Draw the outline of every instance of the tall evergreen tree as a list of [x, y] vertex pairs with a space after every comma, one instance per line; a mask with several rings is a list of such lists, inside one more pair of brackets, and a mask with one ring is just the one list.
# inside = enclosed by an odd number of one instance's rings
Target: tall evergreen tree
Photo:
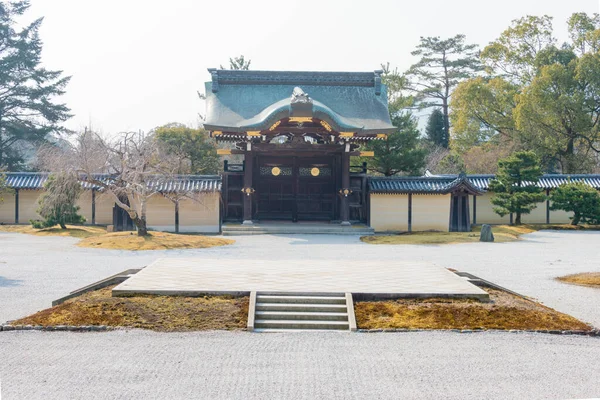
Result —
[[386, 141], [371, 141], [366, 145], [367, 149], [374, 151], [374, 157], [367, 160], [368, 170], [387, 176], [392, 176], [400, 173], [419, 174], [425, 165], [426, 150], [421, 147], [419, 141], [419, 133], [416, 120], [408, 109], [413, 103], [413, 98], [404, 94], [407, 82], [405, 77], [395, 69], [391, 69], [388, 63], [381, 65], [383, 70], [382, 81], [387, 87], [388, 107], [392, 124], [398, 129], [388, 136]]
[[417, 104], [420, 108], [428, 108], [432, 107], [441, 108], [444, 122], [444, 132], [446, 147], [450, 136], [449, 104], [453, 89], [462, 81], [471, 78], [482, 69], [478, 56], [477, 45], [465, 43], [465, 35], [458, 35], [444, 40], [439, 37], [421, 37], [420, 42], [415, 51], [410, 54], [414, 56], [421, 56], [420, 60], [409, 69], [406, 73], [410, 83], [408, 88], [414, 93]]
[[446, 132], [444, 122], [444, 118], [443, 114], [439, 108], [435, 108], [429, 117], [425, 132], [428, 140], [435, 144], [443, 147], [448, 149], [448, 137], [446, 136]]
[[366, 147], [370, 150], [374, 151], [375, 156], [368, 161], [368, 170], [381, 174], [385, 176], [392, 176], [403, 172], [414, 175], [419, 174], [425, 165], [425, 159], [426, 151], [419, 146], [419, 133], [415, 119], [408, 113], [404, 113], [392, 117], [392, 123], [398, 129], [393, 133], [387, 136], [387, 140], [377, 141], [369, 141]]
[[[229, 69], [232, 70], [249, 70], [250, 64], [251, 64], [251, 60], [246, 60], [244, 56], [240, 55], [239, 57], [230, 57], [229, 62]], [[226, 69], [221, 65], [220, 68], [222, 69]]]
[[54, 97], [62, 95], [70, 77], [62, 77], [62, 71], [50, 71], [41, 66], [42, 43], [38, 33], [43, 18], [39, 18], [20, 30], [15, 18], [23, 15], [30, 6], [30, 1], [24, 1], [8, 1], [0, 2], [0, 166], [5, 165], [12, 170], [22, 168], [23, 156], [19, 150], [23, 144], [35, 145], [45, 141], [50, 135], [63, 131], [59, 124], [70, 117], [69, 109], [66, 105], [55, 102]]
[[498, 215], [503, 216], [512, 213], [516, 214], [514, 224], [521, 225], [521, 215], [530, 213], [537, 205], [537, 203], [542, 202], [545, 198], [541, 188], [536, 185], [542, 175], [539, 159], [536, 154], [530, 151], [520, 151], [505, 159], [500, 160], [498, 164], [499, 168], [495, 178], [490, 181], [489, 190], [496, 194], [491, 200], [494, 206], [494, 210]]

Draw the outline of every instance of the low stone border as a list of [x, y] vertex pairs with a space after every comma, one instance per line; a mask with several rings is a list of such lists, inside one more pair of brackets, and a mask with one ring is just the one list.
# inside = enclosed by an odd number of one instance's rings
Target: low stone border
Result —
[[585, 336], [600, 337], [600, 329], [594, 329], [589, 331], [579, 330], [510, 330], [488, 329], [474, 329], [470, 330], [452, 329], [406, 329], [386, 328], [384, 329], [358, 329], [358, 332], [367, 333], [402, 333], [425, 332], [444, 332], [467, 333], [492, 332], [493, 333], [537, 333], [561, 335], [576, 335]]
[[94, 332], [114, 330], [116, 328], [103, 325], [97, 326], [80, 326], [60, 325], [56, 326], [26, 325], [0, 325], [0, 331], [4, 332], [7, 331], [33, 330], [42, 331], [61, 331], [84, 332]]

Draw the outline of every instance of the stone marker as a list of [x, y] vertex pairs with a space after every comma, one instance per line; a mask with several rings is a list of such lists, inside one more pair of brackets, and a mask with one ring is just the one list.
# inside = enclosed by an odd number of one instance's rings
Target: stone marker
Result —
[[480, 241], [485, 242], [494, 242], [494, 236], [492, 232], [492, 228], [491, 225], [487, 224], [483, 224], [481, 230], [480, 237]]

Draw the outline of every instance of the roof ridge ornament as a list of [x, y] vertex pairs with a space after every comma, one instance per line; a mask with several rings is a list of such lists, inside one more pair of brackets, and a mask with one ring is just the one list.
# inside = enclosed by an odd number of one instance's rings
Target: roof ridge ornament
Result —
[[313, 118], [313, 101], [308, 94], [304, 92], [301, 88], [297, 86], [293, 90], [292, 95], [290, 101], [290, 106], [289, 117], [298, 117]]
[[381, 75], [383, 72], [383, 70], [375, 70], [374, 73], [374, 83], [375, 93], [378, 97], [381, 93], [381, 89], [382, 83]]
[[291, 104], [302, 103], [311, 103], [312, 105], [312, 99], [299, 87], [295, 87], [293, 90], [291, 100]]

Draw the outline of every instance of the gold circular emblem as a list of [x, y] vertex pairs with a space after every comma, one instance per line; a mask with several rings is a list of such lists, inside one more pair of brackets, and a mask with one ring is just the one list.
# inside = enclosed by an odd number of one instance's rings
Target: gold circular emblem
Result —
[[276, 176], [280, 175], [281, 171], [282, 170], [278, 167], [273, 167], [271, 171], [272, 173], [272, 175]]
[[311, 172], [310, 170], [312, 176], [317, 176], [321, 173], [320, 172], [319, 168], [315, 167], [311, 169]]

